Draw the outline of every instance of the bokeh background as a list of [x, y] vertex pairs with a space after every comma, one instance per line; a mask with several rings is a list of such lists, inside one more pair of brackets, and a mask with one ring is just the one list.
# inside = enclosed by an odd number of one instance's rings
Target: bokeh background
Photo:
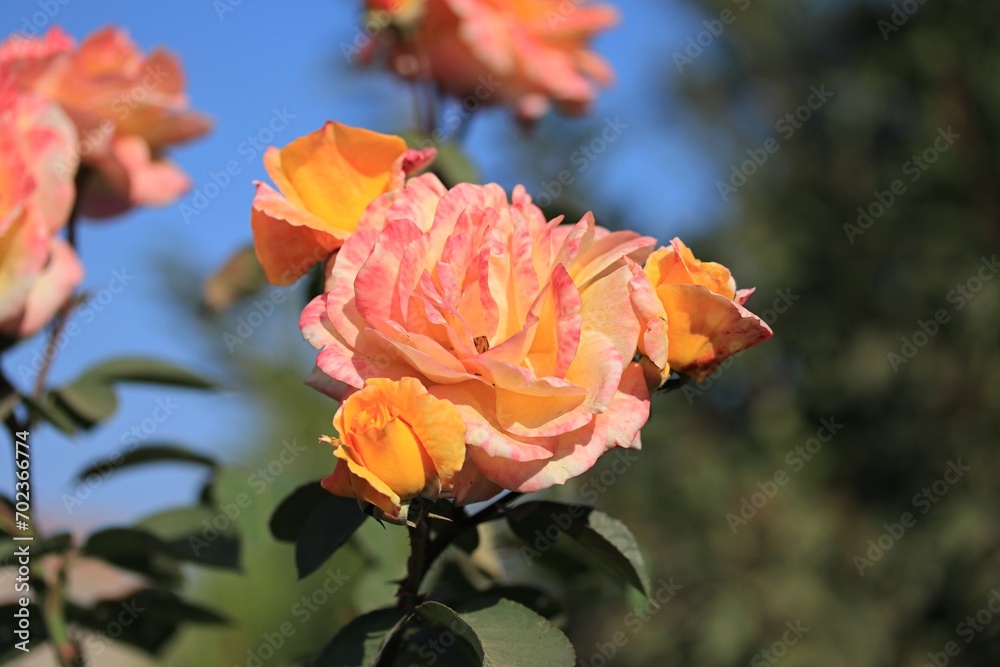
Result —
[[[758, 287], [749, 306], [769, 320], [777, 335], [698, 384], [656, 397], [640, 460], [620, 475], [607, 462], [552, 496], [592, 502], [630, 525], [645, 548], [654, 578], [681, 586], [663, 608], [647, 607], [563, 552], [551, 571], [526, 563], [508, 535], [485, 535], [501, 556], [491, 565], [519, 581], [544, 581], [572, 600], [562, 618], [584, 665], [997, 665], [1000, 594], [1000, 460], [1000, 283], [994, 258], [1000, 242], [1000, 84], [999, 9], [991, 2], [711, 0], [620, 0], [622, 24], [595, 42], [620, 77], [583, 120], [549, 117], [527, 134], [501, 110], [478, 111], [468, 126], [465, 148], [484, 179], [550, 196], [552, 211], [593, 211], [602, 225], [642, 230], [664, 242], [680, 234], [699, 256], [727, 264], [742, 285]], [[194, 178], [197, 191], [174, 206], [80, 229], [89, 293], [106, 301], [59, 354], [52, 377], [56, 384], [108, 355], [142, 353], [173, 359], [222, 380], [226, 390], [213, 395], [129, 389], [115, 419], [76, 441], [43, 427], [33, 434], [38, 513], [46, 527], [83, 533], [100, 526], [129, 524], [158, 509], [193, 502], [204, 479], [183, 467], [120, 473], [93, 489], [77, 488], [72, 477], [87, 464], [115, 452], [135, 426], [151, 441], [180, 441], [226, 462], [217, 496], [221, 507], [243, 492], [254, 500], [234, 521], [245, 540], [243, 574], [188, 571], [188, 593], [232, 619], [229, 628], [184, 630], [158, 665], [287, 665], [313, 654], [348, 618], [389, 602], [405, 549], [400, 533], [369, 526], [321, 572], [296, 584], [290, 546], [273, 543], [265, 523], [274, 507], [290, 490], [325, 473], [331, 462], [315, 436], [327, 430], [335, 406], [301, 385], [313, 359], [296, 326], [307, 286], [262, 292], [215, 316], [200, 306], [202, 282], [248, 241], [252, 179], [264, 178], [259, 146], [284, 144], [331, 119], [393, 133], [414, 125], [410, 90], [381, 71], [360, 69], [344, 49], [359, 35], [360, 3], [324, 1], [185, 0], [165, 2], [7, 0], [0, 9], [6, 32], [58, 24], [78, 38], [109, 21], [128, 28], [143, 48], [163, 45], [183, 57], [193, 105], [216, 118], [213, 134], [173, 154]], [[28, 382], [40, 337], [4, 360], [7, 377]], [[572, 157], [610, 124], [622, 130], [584, 167]], [[139, 652], [111, 646], [95, 664], [157, 665]], [[341, 586], [321, 604], [305, 602], [334, 574]], [[142, 427], [162, 404], [173, 406], [150, 433]], [[567, 169], [574, 183], [556, 197], [551, 184]], [[241, 172], [224, 186], [217, 177], [235, 159]], [[263, 315], [248, 337], [238, 335], [254, 311]], [[281, 624], [290, 622], [295, 634], [275, 646]], [[197, 193], [216, 195], [191, 213]], [[11, 479], [10, 462], [2, 460], [0, 479]]]

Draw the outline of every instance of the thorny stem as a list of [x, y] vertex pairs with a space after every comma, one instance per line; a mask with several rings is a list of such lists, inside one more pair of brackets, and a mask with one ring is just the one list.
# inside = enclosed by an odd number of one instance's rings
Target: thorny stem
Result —
[[411, 552], [407, 562], [407, 576], [400, 588], [399, 594], [405, 610], [410, 613], [417, 607], [419, 589], [423, 576], [426, 553], [428, 542], [428, 528], [426, 520], [422, 518], [414, 525], [408, 527], [411, 547]]
[[508, 505], [524, 494], [517, 492], [512, 492], [498, 499], [492, 504], [474, 515], [469, 516], [463, 512], [456, 520], [443, 529], [429, 544], [424, 558], [423, 567], [420, 578], [424, 577], [434, 562], [460, 534], [479, 525], [497, 518], [504, 513]]
[[407, 576], [401, 583], [397, 594], [403, 607], [408, 613], [412, 613], [419, 600], [418, 594], [421, 583], [435, 561], [453, 542], [462, 533], [479, 525], [497, 518], [502, 515], [510, 503], [520, 497], [522, 493], [514, 492], [502, 497], [486, 508], [472, 516], [467, 515], [463, 510], [456, 519], [441, 530], [433, 540], [429, 540], [429, 532], [426, 513], [418, 510], [419, 515], [409, 528], [411, 551], [407, 564]]

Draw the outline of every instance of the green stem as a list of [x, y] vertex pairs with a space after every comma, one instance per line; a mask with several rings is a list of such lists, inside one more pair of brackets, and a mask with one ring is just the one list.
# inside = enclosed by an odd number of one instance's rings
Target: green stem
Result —
[[65, 616], [66, 564], [64, 560], [56, 573], [54, 582], [49, 582], [43, 602], [43, 613], [50, 640], [54, 645], [57, 658], [61, 667], [83, 667], [85, 663], [82, 652], [72, 637]]
[[400, 588], [399, 595], [404, 608], [408, 613], [413, 611], [417, 605], [420, 585], [425, 571], [425, 562], [428, 543], [428, 528], [426, 520], [421, 517], [414, 525], [408, 526], [411, 547], [411, 551], [407, 564], [407, 575]]

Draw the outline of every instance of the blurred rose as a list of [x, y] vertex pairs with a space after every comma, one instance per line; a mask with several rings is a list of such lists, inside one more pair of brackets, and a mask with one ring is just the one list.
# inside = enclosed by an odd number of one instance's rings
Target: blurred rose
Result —
[[[545, 114], [553, 102], [563, 113], [583, 114], [595, 98], [597, 85], [610, 85], [614, 74], [606, 61], [588, 48], [590, 38], [618, 23], [618, 12], [610, 5], [590, 5], [563, 0], [425, 0], [422, 18], [413, 20], [398, 33], [383, 31], [383, 40], [391, 44], [390, 64], [396, 73], [407, 78], [430, 77], [443, 90], [459, 100], [475, 100], [477, 105], [505, 103], [513, 106], [521, 121], [532, 122]], [[369, 6], [382, 5], [387, 3], [370, 0]]]
[[455, 482], [454, 496], [463, 503], [489, 498], [503, 488], [528, 492], [559, 484], [588, 470], [611, 447], [639, 447], [639, 431], [649, 416], [649, 398], [641, 367], [632, 361], [640, 338], [663, 328], [654, 292], [638, 265], [649, 253], [655, 241], [630, 232], [611, 232], [596, 226], [590, 213], [573, 227], [547, 221], [520, 185], [514, 190], [512, 204], [499, 186], [461, 184], [449, 191], [431, 174], [409, 180], [404, 189], [376, 199], [365, 212], [356, 233], [347, 240], [334, 261], [327, 292], [306, 307], [300, 322], [305, 338], [320, 351], [310, 385], [340, 400], [350, 395], [372, 377], [417, 377], [434, 396], [452, 401], [468, 427], [469, 460]]
[[407, 377], [397, 381], [375, 378], [366, 381], [364, 388], [348, 397], [339, 408], [333, 420], [339, 438], [322, 438], [335, 447], [333, 452], [338, 461], [335, 471], [321, 482], [324, 488], [337, 495], [356, 498], [376, 506], [391, 520], [400, 518], [401, 504], [420, 494], [436, 499], [443, 490], [449, 490], [465, 459], [465, 425], [452, 403], [432, 397], [417, 379]]
[[76, 49], [70, 39], [56, 27], [44, 39], [17, 39], [0, 46], [0, 69], [11, 73], [21, 86], [59, 104], [76, 124], [80, 141], [78, 153], [83, 163], [97, 171], [85, 184], [80, 210], [91, 217], [108, 217], [138, 204], [160, 206], [172, 203], [190, 188], [190, 179], [180, 168], [164, 158], [164, 148], [198, 137], [211, 129], [206, 117], [189, 111], [183, 72], [176, 58], [159, 49], [147, 57], [141, 53], [125, 32], [109, 26], [92, 34]]
[[74, 197], [73, 173], [58, 169], [59, 165], [72, 162], [76, 136], [74, 126], [58, 107], [35, 96], [17, 92], [10, 80], [0, 80], [0, 334], [13, 338], [29, 336], [45, 326], [70, 296], [83, 275], [83, 269], [71, 247], [56, 235], [67, 223]]
[[735, 282], [727, 268], [719, 264], [697, 260], [688, 247], [675, 237], [669, 246], [658, 249], [646, 261], [645, 272], [655, 289], [666, 314], [669, 368], [664, 368], [664, 378], [671, 370], [689, 375], [700, 381], [710, 374], [727, 358], [771, 337], [773, 333], [768, 325], [742, 306], [755, 290], [747, 289], [737, 291]]
[[402, 138], [329, 122], [322, 129], [297, 139], [282, 149], [270, 147], [264, 153], [264, 166], [279, 190], [258, 181], [251, 219], [256, 252], [268, 280], [276, 285], [290, 285], [308, 272], [315, 264], [328, 258], [354, 232], [365, 209], [376, 197], [401, 187], [407, 175], [430, 162], [435, 154], [434, 148], [422, 151], [408, 150]]

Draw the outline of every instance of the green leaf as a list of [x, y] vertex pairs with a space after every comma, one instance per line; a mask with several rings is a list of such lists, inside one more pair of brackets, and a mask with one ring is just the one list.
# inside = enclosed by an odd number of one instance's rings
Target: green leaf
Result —
[[69, 384], [54, 390], [51, 393], [65, 404], [76, 416], [78, 421], [89, 427], [110, 418], [117, 408], [118, 402], [114, 387], [110, 383], [88, 379], [84, 377]]
[[178, 366], [157, 360], [140, 357], [122, 357], [103, 362], [87, 370], [77, 381], [112, 383], [123, 382], [168, 385], [197, 389], [210, 389], [214, 387], [214, 383]]
[[649, 577], [644, 559], [633, 534], [623, 523], [593, 508], [580, 505], [571, 505], [548, 501], [531, 501], [512, 507], [507, 514], [507, 519], [512, 531], [531, 548], [538, 550], [540, 545], [550, 542], [552, 533], [565, 533], [608, 566], [614, 573], [648, 597], [650, 590]]
[[72, 534], [67, 532], [63, 532], [45, 536], [40, 540], [36, 540], [34, 545], [31, 550], [33, 557], [38, 557], [53, 553], [63, 553], [71, 549], [75, 542]]
[[89, 608], [83, 608], [72, 604], [67, 606], [67, 618], [73, 622], [97, 632], [99, 637], [108, 634], [111, 627], [117, 635], [114, 639], [141, 649], [152, 655], [156, 655], [176, 633], [180, 625], [187, 623], [204, 624], [226, 624], [226, 619], [212, 611], [184, 600], [174, 593], [158, 589], [146, 589], [117, 600], [104, 600]]
[[524, 606], [507, 599], [490, 599], [468, 606], [459, 613], [437, 602], [426, 602], [416, 607], [416, 613], [424, 620], [447, 628], [465, 640], [473, 649], [484, 667], [573, 667], [576, 663], [575, 652], [567, 637], [543, 617]]
[[6, 496], [0, 495], [0, 534], [7, 536], [13, 535], [16, 530], [16, 520], [14, 503]]
[[0, 422], [5, 421], [19, 403], [21, 402], [22, 398], [15, 390], [9, 390], [11, 391], [1, 398], [0, 399]]
[[111, 528], [94, 533], [89, 538], [83, 548], [85, 554], [95, 557], [122, 568], [143, 574], [158, 582], [171, 585], [179, 583], [181, 574], [173, 556], [171, 546], [148, 531], [132, 528]]
[[30, 544], [32, 557], [37, 558], [52, 553], [62, 553], [68, 551], [74, 544], [73, 536], [69, 533], [58, 533], [41, 538], [37, 538], [32, 542], [9, 540], [3, 540], [0, 544], [0, 567], [14, 566], [18, 565], [14, 559], [15, 553], [20, 545]]
[[313, 573], [329, 559], [353, 534], [368, 517], [360, 509], [356, 500], [327, 494], [327, 498], [321, 501], [308, 516], [297, 539], [295, 557], [298, 574], [300, 579], [304, 578]]
[[[241, 551], [240, 538], [231, 520], [216, 509], [204, 506], [171, 509], [148, 517], [139, 522], [135, 527], [149, 532], [164, 542], [168, 549], [168, 553], [176, 558], [204, 565], [241, 571]], [[226, 519], [226, 529], [220, 531], [215, 524], [220, 515]]]
[[407, 616], [403, 611], [397, 608], [387, 608], [373, 611], [357, 617], [342, 628], [324, 648], [320, 656], [311, 663], [309, 667], [370, 667], [376, 665], [382, 653], [383, 646], [388, 644]]
[[277, 540], [287, 542], [295, 542], [312, 511], [332, 495], [320, 486], [319, 480], [301, 486], [296, 489], [280, 503], [272, 515], [269, 525], [272, 534]]
[[438, 154], [429, 170], [439, 177], [444, 184], [449, 188], [461, 183], [478, 183], [480, 179], [477, 169], [458, 145], [451, 142], [437, 145]]
[[79, 418], [65, 403], [51, 392], [47, 392], [39, 401], [24, 396], [24, 402], [28, 405], [33, 421], [39, 419], [49, 424], [66, 435], [75, 435], [82, 428], [88, 428], [86, 424], [80, 423]]
[[551, 619], [561, 614], [564, 610], [562, 604], [546, 592], [540, 589], [523, 585], [509, 585], [505, 586], [496, 586], [478, 594], [475, 599], [503, 598], [519, 603], [546, 618]]
[[207, 467], [214, 470], [218, 468], [218, 463], [212, 458], [196, 453], [177, 445], [169, 444], [154, 444], [135, 449], [123, 455], [118, 455], [96, 462], [77, 475], [76, 480], [78, 484], [91, 475], [98, 474], [105, 476], [111, 472], [137, 465], [160, 462], [175, 462], [190, 463]]
[[229, 308], [239, 301], [260, 291], [268, 285], [262, 268], [257, 258], [254, 246], [250, 244], [238, 250], [230, 257], [222, 267], [205, 282], [203, 290], [205, 305], [214, 313], [218, 313]]

